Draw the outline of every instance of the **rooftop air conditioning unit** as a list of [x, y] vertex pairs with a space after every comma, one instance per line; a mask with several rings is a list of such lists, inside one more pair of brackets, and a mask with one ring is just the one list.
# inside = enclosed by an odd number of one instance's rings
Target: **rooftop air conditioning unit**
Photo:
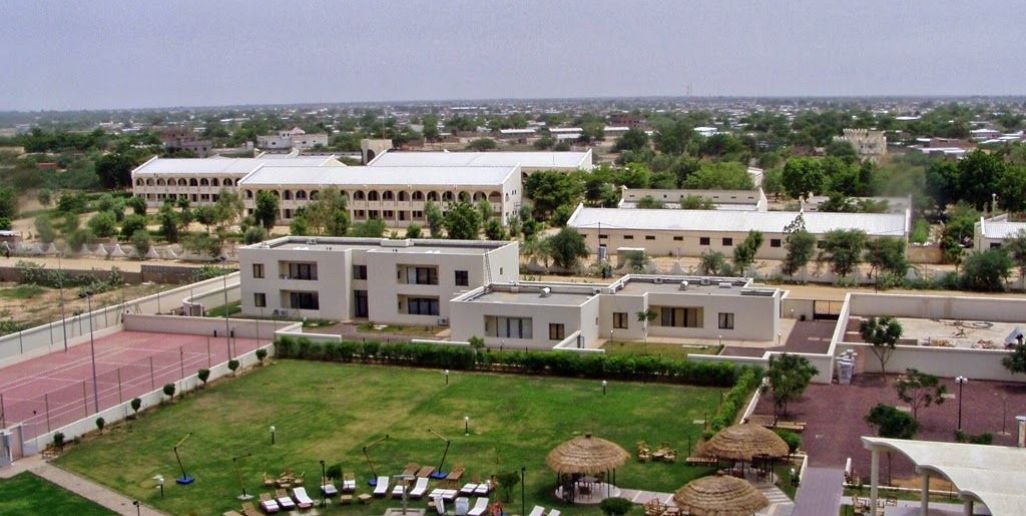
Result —
[[706, 286], [710, 285], [711, 282], [710, 282], [709, 278], [703, 277], [700, 280], [700, 284], [704, 286]]
[[688, 289], [688, 281], [686, 280], [682, 280], [680, 283], [680, 290], [685, 291]]

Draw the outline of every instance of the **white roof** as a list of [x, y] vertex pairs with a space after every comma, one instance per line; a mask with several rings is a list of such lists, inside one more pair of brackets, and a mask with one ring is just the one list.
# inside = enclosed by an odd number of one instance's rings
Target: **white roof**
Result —
[[519, 174], [519, 168], [514, 166], [498, 167], [387, 167], [383, 166], [319, 167], [295, 167], [271, 165], [260, 168], [240, 181], [239, 186], [268, 186], [291, 185], [341, 186], [346, 185], [473, 185], [499, 186], [505, 183], [511, 174]]
[[390, 151], [381, 154], [368, 165], [373, 166], [439, 166], [448, 167], [471, 166], [511, 166], [518, 165], [523, 168], [588, 169], [592, 167], [591, 150], [583, 152], [394, 152]]
[[[750, 230], [757, 230], [766, 233], [782, 233], [785, 227], [795, 219], [800, 212], [768, 211], [764, 212], [725, 210], [634, 209], [596, 208], [579, 207], [567, 224], [575, 228], [598, 228], [679, 231], [705, 231], [721, 233], [746, 233]], [[906, 214], [844, 213], [806, 212], [804, 218], [806, 229], [812, 234], [822, 234], [835, 229], [860, 229], [873, 236], [905, 236]]]
[[1023, 488], [1026, 483], [1026, 449], [1001, 446], [893, 439], [862, 436], [862, 442], [867, 449], [893, 450], [907, 456], [918, 468], [936, 475], [941, 475], [950, 480], [961, 494], [968, 495], [981, 501], [994, 516], [1009, 516], [1026, 514], [1026, 492]]
[[268, 162], [278, 164], [286, 162], [292, 167], [342, 167], [346, 166], [329, 155], [320, 157], [270, 158], [154, 158], [139, 166], [132, 172], [132, 176], [141, 175], [175, 174], [184, 175], [219, 175], [228, 174], [243, 175], [249, 173]]
[[990, 239], [1005, 239], [1010, 238], [1020, 231], [1026, 231], [1026, 222], [1016, 222], [1002, 221], [984, 220], [981, 225], [983, 237]]

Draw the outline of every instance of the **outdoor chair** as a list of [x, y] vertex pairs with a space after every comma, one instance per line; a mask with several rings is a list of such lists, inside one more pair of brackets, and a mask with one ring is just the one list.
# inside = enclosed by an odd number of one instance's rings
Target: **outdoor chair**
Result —
[[416, 476], [420, 478], [428, 478], [435, 470], [435, 468], [430, 466], [423, 466], [417, 471]]
[[293, 489], [293, 496], [297, 504], [300, 509], [307, 509], [312, 508], [314, 504], [312, 499], [308, 495], [304, 487], [297, 487]]
[[467, 512], [467, 516], [483, 516], [488, 508], [488, 503], [489, 501], [487, 497], [480, 497], [475, 500], [474, 506]]
[[392, 490], [392, 498], [397, 499], [401, 499], [406, 491], [406, 487], [404, 483], [400, 481], [400, 482], [395, 485]]
[[478, 484], [476, 490], [475, 488], [474, 494], [481, 496], [487, 496], [490, 491], [490, 484], [487, 480], [485, 482]]
[[276, 501], [270, 494], [266, 493], [262, 493], [259, 498], [259, 504], [261, 509], [266, 513], [270, 514], [278, 512], [280, 510], [280, 506]]
[[414, 476], [420, 468], [419, 464], [411, 463], [406, 465], [402, 473], [405, 476]]
[[332, 497], [338, 494], [339, 492], [331, 478], [326, 478], [320, 487], [322, 493], [327, 497]]
[[354, 475], [351, 473], [346, 473], [343, 480], [342, 485], [342, 492], [354, 492], [356, 489], [356, 481]]
[[292, 480], [292, 484], [295, 485], [300, 486], [304, 484], [304, 481], [305, 473], [301, 473], [299, 474], [294, 476]]
[[428, 478], [422, 477], [423, 478], [418, 478], [414, 486], [410, 492], [409, 496], [415, 499], [419, 499], [423, 497], [428, 487]]
[[276, 492], [276, 500], [281, 509], [287, 511], [292, 510], [296, 508], [296, 504], [288, 494], [285, 489], [278, 489]]
[[276, 484], [276, 479], [265, 472], [262, 476], [263, 484], [266, 487], [274, 487]]
[[473, 483], [467, 483], [458, 490], [461, 495], [470, 495], [474, 494], [477, 488], [477, 484]]
[[557, 509], [552, 509], [548, 514], [548, 516], [560, 516], [561, 513], [562, 512]]
[[388, 493], [389, 483], [389, 477], [385, 476], [378, 476], [373, 494], [376, 497], [384, 497]]
[[545, 509], [541, 506], [540, 506], [535, 505], [531, 511], [528, 516], [544, 516]]

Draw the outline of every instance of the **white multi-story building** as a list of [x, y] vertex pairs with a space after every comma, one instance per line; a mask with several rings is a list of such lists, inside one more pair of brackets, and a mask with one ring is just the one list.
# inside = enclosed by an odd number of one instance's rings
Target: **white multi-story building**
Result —
[[[340, 168], [346, 166], [333, 157], [278, 157], [271, 158], [187, 158], [173, 159], [154, 157], [132, 171], [133, 195], [144, 198], [150, 206], [159, 206], [164, 200], [186, 199], [199, 204], [216, 202], [221, 189], [234, 192], [240, 180], [264, 166], [288, 164], [291, 170], [301, 170], [305, 168]], [[284, 183], [289, 181], [289, 177], [279, 177], [278, 181]]]
[[594, 168], [592, 150], [581, 152], [532, 151], [528, 152], [403, 152], [387, 151], [379, 154], [367, 165], [374, 166], [460, 167], [477, 166], [518, 166], [524, 177], [534, 172], [547, 170], [570, 171], [582, 170], [589, 171]]
[[450, 300], [464, 292], [492, 283], [510, 283], [518, 277], [518, 244], [514, 242], [431, 240], [397, 240], [330, 237], [286, 237], [240, 248], [238, 253], [241, 275], [241, 306], [243, 314], [297, 318], [321, 318], [342, 321], [363, 320], [378, 323], [434, 326], [448, 324]]
[[521, 201], [520, 170], [518, 166], [458, 166], [454, 167], [378, 166], [358, 166], [339, 168], [300, 168], [288, 166], [263, 166], [239, 181], [239, 188], [248, 213], [252, 213], [259, 191], [269, 191], [279, 198], [280, 220], [287, 221], [294, 217], [297, 209], [316, 199], [320, 191], [329, 188], [337, 188], [346, 199], [352, 220], [358, 222], [379, 218], [391, 227], [403, 227], [413, 223], [424, 224], [426, 220], [424, 210], [427, 202], [436, 202], [443, 211], [448, 203], [463, 200], [473, 203], [486, 201], [491, 204], [494, 215], [504, 224], [519, 208]]
[[307, 150], [319, 145], [325, 147], [328, 145], [328, 135], [324, 133], [307, 133], [300, 128], [296, 127], [291, 129], [279, 131], [274, 135], [257, 136], [257, 147], [264, 150]]

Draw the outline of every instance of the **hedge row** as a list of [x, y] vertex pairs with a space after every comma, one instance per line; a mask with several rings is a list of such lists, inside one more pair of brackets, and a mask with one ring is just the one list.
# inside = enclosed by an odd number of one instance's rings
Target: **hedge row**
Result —
[[[276, 357], [311, 360], [369, 363], [463, 370], [495, 371], [590, 378], [654, 381], [703, 386], [730, 387], [744, 379], [743, 393], [737, 396], [732, 389], [727, 402], [750, 391], [762, 376], [758, 368], [744, 367], [724, 362], [699, 362], [652, 356], [613, 355], [542, 351], [512, 351], [476, 350], [470, 347], [419, 343], [400, 343], [384, 344], [372, 341], [313, 342], [305, 338], [279, 337], [275, 342]], [[739, 407], [744, 403], [741, 399], [734, 404]]]
[[746, 368], [740, 374], [733, 386], [728, 392], [710, 423], [710, 428], [706, 433], [707, 439], [717, 432], [733, 424], [738, 413], [745, 405], [750, 394], [758, 387], [762, 379], [761, 371], [753, 368]]

